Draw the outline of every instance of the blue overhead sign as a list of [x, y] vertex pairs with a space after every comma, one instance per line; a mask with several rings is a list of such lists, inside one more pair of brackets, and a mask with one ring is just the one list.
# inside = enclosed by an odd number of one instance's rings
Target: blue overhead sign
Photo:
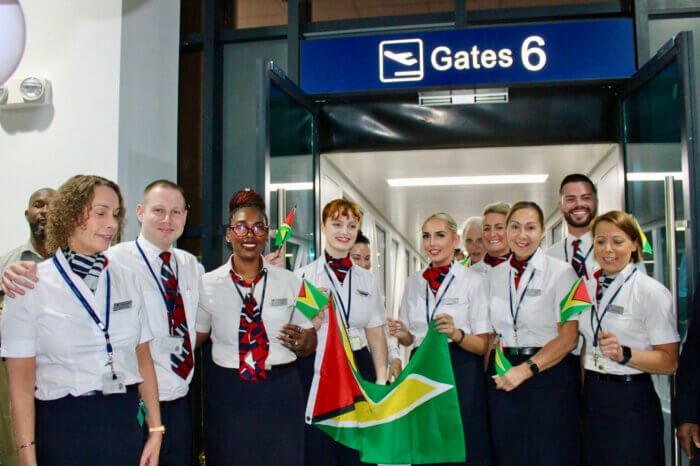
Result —
[[481, 28], [327, 39], [307, 40], [301, 43], [301, 87], [305, 92], [313, 94], [425, 87], [527, 83], [532, 82], [626, 78], [635, 72], [633, 23], [630, 19], [606, 20]]

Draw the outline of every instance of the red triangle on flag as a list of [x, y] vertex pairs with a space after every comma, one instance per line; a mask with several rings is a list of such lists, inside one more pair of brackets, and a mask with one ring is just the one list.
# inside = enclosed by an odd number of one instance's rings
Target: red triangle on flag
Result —
[[289, 213], [284, 222], [286, 224], [291, 228], [293, 223], [294, 216], [295, 214], [296, 208]]
[[581, 280], [571, 299], [574, 301], [582, 301], [588, 303], [592, 303], [590, 296], [589, 296], [587, 288], [584, 281]]

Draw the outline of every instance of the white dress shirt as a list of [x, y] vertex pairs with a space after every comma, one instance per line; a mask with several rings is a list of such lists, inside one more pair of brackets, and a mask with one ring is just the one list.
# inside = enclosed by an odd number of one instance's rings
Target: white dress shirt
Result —
[[[423, 274], [427, 267], [417, 272], [412, 273], [407, 279], [400, 309], [399, 318], [408, 328], [410, 332], [414, 336], [413, 347], [419, 346], [427, 334], [429, 323], [435, 316], [443, 313], [451, 315], [454, 320], [454, 327], [463, 330], [465, 334], [476, 335], [491, 332], [488, 311], [488, 301], [485, 279], [471, 267], [466, 268], [454, 262], [443, 280], [436, 295], [431, 291]], [[439, 300], [440, 304], [436, 307]]]
[[[602, 316], [601, 331], [606, 330], [615, 334], [620, 344], [634, 349], [649, 351], [656, 345], [679, 342], [676, 317], [673, 307], [673, 298], [669, 290], [656, 280], [636, 270], [634, 264], [628, 264], [615, 278], [605, 292], [597, 309], [597, 316]], [[592, 307], [581, 314], [579, 328], [586, 341], [584, 360], [584, 369], [613, 374], [638, 374], [642, 371], [618, 363], [601, 355], [600, 348], [594, 349], [594, 331], [599, 327]], [[596, 350], [598, 357], [593, 357]], [[603, 314], [607, 306], [607, 312]]]
[[[163, 343], [170, 334], [167, 309], [161, 292], [162, 288], [161, 271], [163, 262], [159, 255], [164, 251], [140, 235], [137, 240], [148, 261], [148, 265], [144, 260], [134, 241], [121, 243], [110, 248], [107, 252], [108, 258], [130, 269], [141, 286], [146, 312], [153, 338], [149, 344], [157, 376], [160, 401], [172, 401], [187, 395], [194, 368], [185, 381], [172, 370], [170, 351]], [[171, 270], [176, 274], [178, 282], [178, 291], [182, 297], [194, 359], [194, 348], [196, 340], [196, 319], [199, 297], [199, 280], [205, 270], [193, 255], [186, 251], [170, 247], [171, 256], [170, 261]], [[149, 266], [159, 281], [157, 283], [149, 270]]]
[[486, 276], [491, 269], [493, 268], [482, 259], [481, 261], [468, 267], [470, 269], [473, 271], [478, 273], [484, 277], [486, 277]]
[[[39, 281], [31, 291], [12, 299], [6, 299], [2, 327], [2, 356], [10, 358], [36, 358], [36, 399], [53, 400], [69, 395], [77, 396], [102, 389], [103, 376], [108, 373], [106, 342], [103, 334], [61, 275], [51, 259], [38, 264], [37, 274]], [[140, 286], [133, 273], [115, 261], [108, 264], [100, 275], [95, 293], [91, 291], [82, 279], [72, 271], [60, 249], [55, 255], [66, 273], [92, 308], [101, 321], [105, 323], [107, 290], [107, 270], [110, 277], [110, 320], [108, 329], [113, 350], [115, 372], [123, 374], [125, 384], [130, 385], [142, 382], [135, 350], [138, 344], [150, 341], [152, 337], [147, 319]]]
[[[230, 258], [226, 263], [214, 270], [203, 275], [200, 282], [200, 296], [196, 327], [197, 332], [211, 333], [213, 360], [218, 366], [239, 369], [239, 352], [238, 348], [240, 315], [243, 304], [230, 275], [231, 263]], [[270, 344], [269, 353], [265, 365], [274, 367], [296, 361], [296, 354], [282, 345], [281, 341], [276, 338], [282, 326], [290, 322], [304, 328], [311, 328], [312, 324], [301, 312], [295, 309], [295, 303], [301, 287], [301, 281], [293, 272], [265, 263], [264, 266], [267, 270], [267, 277], [262, 279], [255, 285], [254, 296], [259, 307], [264, 292], [265, 293], [262, 311], [262, 319]], [[245, 297], [250, 288], [243, 288], [238, 285]]]
[[357, 350], [367, 346], [367, 341], [364, 329], [383, 326], [386, 322], [386, 315], [381, 296], [376, 279], [370, 271], [353, 264], [348, 274], [341, 285], [331, 268], [327, 264], [324, 254], [313, 262], [294, 271], [298, 277], [302, 277], [318, 288], [326, 288], [335, 295], [337, 301], [343, 301], [337, 305], [342, 313], [345, 305], [345, 312], [349, 313], [348, 326], [348, 335], [351, 341], [357, 341], [352, 350]]
[[[538, 248], [530, 259], [516, 290], [514, 285], [515, 271], [508, 260], [494, 268], [488, 277], [490, 294], [489, 308], [491, 322], [496, 333], [501, 335], [504, 347], [542, 347], [558, 335], [558, 324], [560, 320], [560, 302], [571, 289], [577, 277], [571, 266], [562, 261], [547, 255]], [[517, 333], [514, 329], [514, 319], [513, 315], [517, 315]], [[578, 320], [579, 315], [571, 316], [570, 321]]]

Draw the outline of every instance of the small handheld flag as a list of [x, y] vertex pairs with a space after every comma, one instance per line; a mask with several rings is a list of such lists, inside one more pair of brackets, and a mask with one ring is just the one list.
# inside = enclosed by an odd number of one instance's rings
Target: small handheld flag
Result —
[[311, 319], [317, 315], [319, 311], [325, 307], [329, 303], [329, 298], [310, 283], [304, 279], [299, 294], [297, 301], [296, 299], [295, 307], [301, 311], [308, 319]]
[[570, 318], [575, 315], [582, 312], [591, 306], [592, 306], [592, 301], [582, 277], [576, 280], [570, 290], [560, 303], [560, 320], [562, 324], [566, 322]]
[[470, 267], [471, 263], [471, 259], [472, 258], [468, 257], [459, 262], [460, 264], [466, 267]]
[[634, 221], [639, 233], [642, 244], [642, 247], [643, 253], [650, 254], [654, 253], [652, 247], [642, 229], [641, 226], [637, 220], [636, 217], [633, 217]]
[[503, 377], [506, 373], [506, 372], [512, 368], [512, 366], [508, 359], [504, 355], [502, 343], [501, 339], [499, 334], [496, 340], [495, 347], [495, 366], [496, 372], [498, 376]]
[[276, 235], [275, 242], [274, 246], [277, 247], [287, 241], [291, 235], [292, 231], [292, 225], [296, 209], [296, 205], [288, 215], [285, 220], [279, 228]]

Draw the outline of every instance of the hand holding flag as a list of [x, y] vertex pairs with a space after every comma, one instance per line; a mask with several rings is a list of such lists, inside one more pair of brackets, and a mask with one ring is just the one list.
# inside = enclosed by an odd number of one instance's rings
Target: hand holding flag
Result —
[[275, 240], [274, 247], [279, 247], [291, 237], [292, 230], [292, 226], [296, 210], [296, 206], [295, 206], [278, 229]]
[[506, 372], [512, 368], [511, 364], [504, 354], [503, 347], [500, 335], [498, 335], [496, 339], [495, 346], [495, 367], [497, 376], [502, 377], [506, 374]]
[[298, 309], [310, 320], [317, 316], [321, 310], [327, 306], [330, 298], [324, 294], [321, 290], [313, 286], [308, 280], [304, 279], [296, 301], [295, 306]]
[[560, 303], [560, 320], [562, 324], [564, 323], [573, 316], [582, 312], [591, 306], [592, 306], [592, 301], [589, 295], [584, 281], [582, 277], [579, 277], [574, 283], [571, 289]]

